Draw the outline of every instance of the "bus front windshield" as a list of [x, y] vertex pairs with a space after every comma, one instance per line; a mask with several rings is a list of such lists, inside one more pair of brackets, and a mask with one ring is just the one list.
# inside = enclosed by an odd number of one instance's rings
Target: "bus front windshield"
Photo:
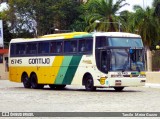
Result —
[[[138, 38], [126, 37], [125, 38], [119, 37], [110, 37], [112, 38], [108, 38], [108, 43], [110, 47], [112, 47], [111, 51], [110, 68], [111, 71], [115, 71], [119, 70], [126, 71], [126, 70], [133, 71], [143, 71], [145, 70], [144, 53], [145, 55], [143, 48], [142, 50], [143, 46], [142, 39], [137, 37]], [[122, 47], [119, 49], [114, 49], [114, 47]]]
[[144, 71], [145, 69], [144, 54], [144, 50], [142, 49], [131, 49], [125, 48], [127, 49], [113, 49], [109, 50], [111, 51], [110, 59], [111, 57], [110, 62], [110, 71]]
[[139, 38], [120, 38], [116, 37], [118, 38], [108, 38], [109, 46], [120, 47], [143, 47], [143, 44], [141, 39]]

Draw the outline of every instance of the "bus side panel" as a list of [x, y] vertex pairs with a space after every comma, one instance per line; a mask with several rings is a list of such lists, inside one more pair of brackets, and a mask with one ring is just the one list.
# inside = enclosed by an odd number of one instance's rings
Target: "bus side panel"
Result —
[[10, 72], [9, 70], [10, 80], [16, 82], [21, 82], [21, 77], [24, 71], [25, 72], [26, 72], [29, 78], [32, 71], [33, 72], [37, 72], [37, 68], [33, 66], [34, 67], [20, 66], [14, 66], [9, 68]]
[[98, 80], [96, 80], [100, 77], [97, 77], [101, 74], [100, 73], [96, 67], [94, 59], [93, 60], [93, 55], [83, 55], [80, 60], [79, 62], [80, 63], [76, 65], [78, 66], [74, 75], [73, 80], [71, 83], [71, 84], [76, 85], [82, 85], [83, 76], [87, 73], [91, 75], [93, 77], [94, 83], [95, 85], [99, 84]]
[[62, 64], [59, 71], [55, 81], [54, 83], [57, 84], [62, 84], [65, 76], [68, 69], [68, 67], [71, 61], [73, 56], [65, 56], [63, 60]]
[[49, 66], [43, 66], [36, 68], [38, 69], [36, 73], [38, 78], [38, 83], [41, 84], [50, 84], [52, 82], [53, 84], [53, 76], [54, 70], [53, 72], [53, 67]]
[[64, 58], [64, 56], [56, 56], [52, 64], [52, 66], [49, 66], [41, 67], [37, 70], [39, 70], [38, 73], [38, 83], [43, 84], [53, 84], [55, 81], [57, 76], [60, 69], [60, 67]]
[[9, 67], [9, 77], [10, 81], [17, 82], [18, 82], [17, 77], [17, 68], [15, 67]]
[[72, 81], [74, 76], [75, 76], [75, 74], [77, 71], [77, 67], [78, 67], [81, 60], [82, 56], [73, 56], [70, 63], [68, 67], [68, 69], [64, 78], [63, 83], [64, 84], [71, 84]]
[[16, 67], [17, 74], [16, 79], [17, 77], [16, 81], [18, 82], [21, 82], [21, 77], [23, 72], [26, 71], [25, 68], [26, 67], [22, 67], [18, 66], [19, 67]]

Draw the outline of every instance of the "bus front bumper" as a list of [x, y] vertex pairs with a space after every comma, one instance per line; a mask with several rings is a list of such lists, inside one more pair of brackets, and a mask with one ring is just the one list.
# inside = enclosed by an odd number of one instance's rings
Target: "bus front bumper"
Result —
[[96, 85], [94, 86], [103, 87], [133, 87], [140, 86], [144, 86], [146, 81], [146, 78], [107, 78], [107, 79], [103, 81], [103, 82], [102, 84], [100, 80], [98, 85]]

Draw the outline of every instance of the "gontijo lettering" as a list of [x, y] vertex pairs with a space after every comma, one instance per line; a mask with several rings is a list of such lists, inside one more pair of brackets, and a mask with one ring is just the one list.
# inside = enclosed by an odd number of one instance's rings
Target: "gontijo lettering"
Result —
[[50, 59], [48, 58], [31, 58], [28, 60], [29, 64], [50, 64]]

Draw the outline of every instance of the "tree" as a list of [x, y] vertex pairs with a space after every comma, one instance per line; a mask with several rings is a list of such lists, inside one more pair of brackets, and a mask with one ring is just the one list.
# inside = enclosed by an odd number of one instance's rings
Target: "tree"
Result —
[[80, 2], [80, 4], [77, 8], [78, 15], [72, 24], [71, 23], [70, 29], [74, 29], [76, 31], [83, 31], [81, 32], [85, 31], [86, 27], [90, 25], [86, 22], [85, 21], [85, 13], [84, 15], [85, 11], [85, 7], [84, 9], [85, 2], [81, 2], [84, 0], [79, 0]]
[[4, 10], [5, 18], [4, 18], [8, 24], [10, 32], [14, 34], [15, 37], [19, 37], [19, 34], [30, 34], [28, 35], [23, 37], [33, 37], [32, 34], [33, 28], [30, 23], [30, 22], [33, 18], [32, 19], [33, 12], [32, 8], [31, 1], [23, 0], [25, 1], [21, 0], [9, 0], [8, 4], [8, 8], [5, 12]]
[[[120, 24], [118, 24], [119, 20], [117, 16], [116, 15], [116, 14], [120, 8], [121, 8], [126, 5], [127, 5], [127, 3], [121, 4], [126, 0], [117, 0], [115, 4], [114, 5], [113, 0], [90, 0], [85, 4], [84, 8], [85, 6], [86, 11], [85, 16], [85, 20], [89, 25], [86, 30], [89, 31], [93, 31], [95, 29], [99, 31], [116, 31], [120, 30], [118, 28]], [[96, 20], [102, 21], [99, 23], [95, 23]]]
[[143, 7], [138, 6], [134, 6], [135, 12], [136, 10], [135, 14], [133, 14], [131, 18], [129, 18], [133, 20], [131, 21], [133, 25], [138, 32], [142, 37], [143, 41], [146, 46], [150, 46], [153, 40], [157, 39], [159, 36], [159, 26], [158, 28], [159, 24], [158, 19], [153, 16], [154, 10], [148, 7], [145, 9], [141, 8]]
[[41, 35], [53, 33], [54, 29], [56, 28], [64, 30], [64, 29], [68, 29], [69, 27], [74, 21], [79, 14], [77, 10], [77, 6], [81, 5], [77, 2], [72, 0], [58, 0], [60, 1], [54, 0], [9, 0], [8, 4], [9, 6], [8, 10], [4, 12], [6, 13], [6, 18], [10, 26], [10, 31], [14, 32], [12, 33], [20, 34], [24, 33], [24, 32], [36, 35]]
[[126, 10], [127, 11], [122, 11], [119, 16], [119, 18], [122, 24], [121, 27], [121, 31], [126, 32], [137, 33], [134, 26], [131, 21], [132, 21], [131, 16], [133, 16], [134, 13], [130, 12]]
[[[149, 48], [152, 44], [154, 42], [159, 39], [160, 35], [159, 29], [160, 27], [159, 28], [160, 23], [159, 23], [157, 18], [153, 16], [154, 12], [154, 9], [148, 7], [145, 9], [144, 9], [140, 6], [134, 6], [135, 13], [129, 18], [130, 20], [131, 25], [130, 26], [134, 28], [129, 30], [133, 30], [133, 29], [137, 31], [137, 33], [141, 35], [142, 39], [147, 50], [147, 58], [148, 64], [147, 62], [148, 68], [149, 71], [153, 70], [151, 68], [152, 61], [151, 58], [151, 53]], [[135, 32], [133, 31], [132, 31], [130, 32]]]
[[2, 12], [0, 14], [0, 18], [3, 22], [3, 33], [4, 43], [4, 47], [8, 47], [9, 45], [10, 40], [13, 38], [13, 35], [10, 33], [9, 28], [7, 24], [4, 16], [6, 15]]
[[154, 0], [153, 3], [153, 7], [155, 8], [154, 15], [158, 17], [159, 17], [160, 20], [160, 0]]
[[153, 0], [152, 6], [154, 7], [158, 6], [156, 5], [160, 3], [160, 0]]
[[72, 27], [70, 27], [74, 22], [80, 14], [79, 10], [78, 9], [81, 4], [78, 2], [74, 0], [75, 1], [71, 0], [61, 0], [57, 2], [56, 6], [57, 6], [55, 10], [54, 23], [54, 27], [60, 29], [65, 30], [73, 30], [74, 28], [74, 27], [71, 29], [70, 28]]

